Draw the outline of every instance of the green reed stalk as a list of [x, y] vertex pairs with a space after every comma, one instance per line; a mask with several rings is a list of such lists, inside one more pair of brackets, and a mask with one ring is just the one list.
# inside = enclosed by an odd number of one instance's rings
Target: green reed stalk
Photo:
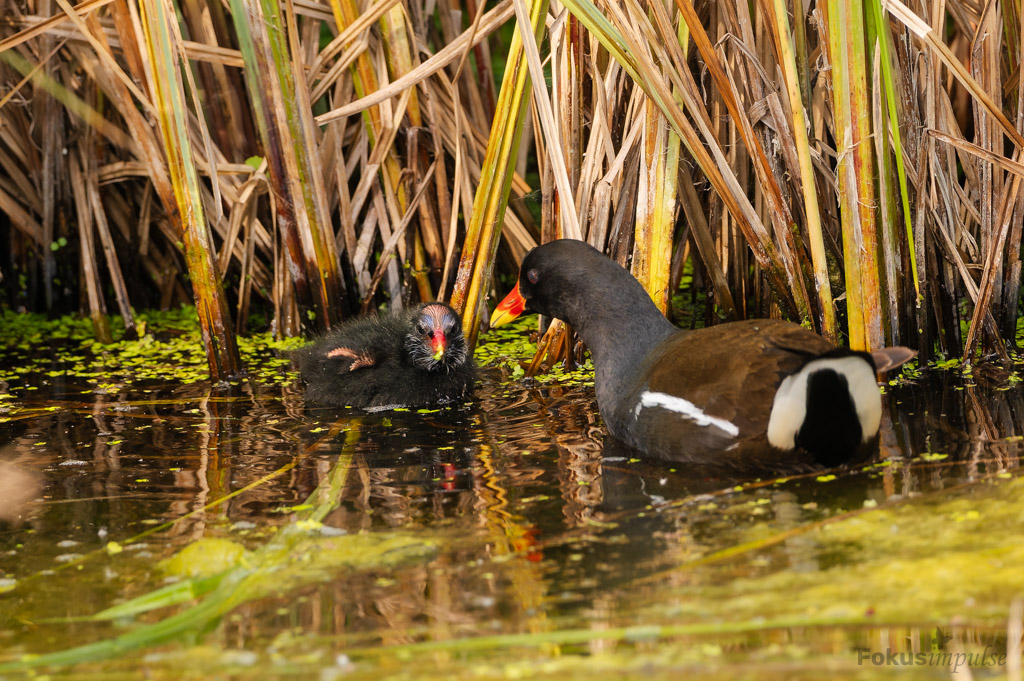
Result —
[[[329, 328], [340, 319], [340, 305], [343, 289], [334, 237], [328, 212], [314, 124], [298, 45], [294, 18], [275, 0], [231, 0], [232, 14], [245, 65], [246, 80], [276, 199], [277, 223], [282, 232], [301, 317], [316, 319], [315, 328]], [[294, 335], [299, 329], [291, 328], [286, 331]]]
[[186, 108], [179, 49], [172, 23], [177, 19], [163, 0], [148, 0], [140, 3], [139, 10], [149, 58], [154, 73], [152, 97], [156, 105], [157, 121], [162, 137], [178, 212], [170, 217], [180, 224], [185, 250], [185, 257], [193, 288], [203, 341], [212, 379], [222, 380], [240, 373], [241, 365], [229, 311], [219, 273], [214, 262], [214, 248], [202, 204], [200, 184], [188, 130], [188, 112]]
[[846, 287], [846, 304], [850, 347], [859, 351], [883, 346], [881, 316], [881, 284], [879, 275], [874, 153], [871, 138], [871, 103], [868, 88], [868, 58], [866, 47], [864, 7], [852, 0], [830, 0], [828, 23], [832, 62], [835, 126], [837, 132], [838, 175]]
[[[489, 286], [515, 166], [530, 96], [529, 70], [520, 33], [525, 27], [517, 24], [510, 46], [504, 74], [476, 194], [451, 299], [452, 306], [462, 314], [463, 328], [471, 347], [475, 346], [485, 297]], [[530, 6], [531, 29], [539, 42], [544, 30], [543, 17], [547, 14], [548, 0], [533, 0]]]

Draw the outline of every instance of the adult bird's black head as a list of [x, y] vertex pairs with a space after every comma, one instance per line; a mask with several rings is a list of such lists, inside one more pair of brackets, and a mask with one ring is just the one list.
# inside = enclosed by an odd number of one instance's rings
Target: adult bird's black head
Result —
[[[563, 239], [550, 242], [530, 251], [521, 264], [519, 277], [516, 285], [497, 307], [491, 321], [492, 328], [514, 319], [524, 312], [533, 312], [563, 319], [575, 325], [615, 303], [617, 299], [636, 300], [641, 294], [646, 295], [639, 282], [594, 248], [579, 240]], [[650, 307], [656, 316], [661, 316], [651, 302]], [[609, 297], [618, 289], [617, 298]], [[619, 276], [617, 271], [625, 273], [626, 277]]]
[[584, 242], [561, 239], [535, 248], [524, 258], [516, 286], [498, 306], [491, 319], [492, 328], [512, 320], [527, 310], [557, 317], [572, 325], [592, 352], [595, 368], [595, 388], [602, 417], [612, 435], [651, 457], [738, 468], [782, 471], [847, 462], [877, 435], [881, 414], [881, 400], [875, 373], [899, 366], [917, 353], [906, 348], [886, 348], [869, 354], [838, 348], [802, 326], [778, 320], [749, 320], [682, 332], [665, 319], [641, 285], [629, 272]]

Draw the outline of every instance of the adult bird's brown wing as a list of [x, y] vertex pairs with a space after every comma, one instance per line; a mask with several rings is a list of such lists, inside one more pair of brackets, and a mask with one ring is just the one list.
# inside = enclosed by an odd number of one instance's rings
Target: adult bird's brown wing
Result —
[[834, 349], [832, 345], [816, 334], [791, 323], [774, 320], [752, 320], [707, 328], [671, 337], [659, 350], [646, 386], [646, 392], [680, 398], [690, 404], [710, 421], [706, 422], [678, 410], [687, 406], [645, 408], [637, 426], [665, 457], [680, 460], [720, 461], [715, 452], [727, 453], [728, 458], [751, 457], [750, 448], [768, 448], [764, 437], [776, 390], [784, 377], [799, 370], [810, 359]]

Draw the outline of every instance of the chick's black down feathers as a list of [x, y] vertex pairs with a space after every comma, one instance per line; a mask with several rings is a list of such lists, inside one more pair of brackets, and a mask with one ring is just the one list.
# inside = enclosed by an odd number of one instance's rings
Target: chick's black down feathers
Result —
[[322, 404], [373, 409], [396, 407], [420, 407], [456, 401], [471, 396], [475, 377], [475, 370], [457, 313], [445, 304], [429, 303], [396, 312], [386, 312], [349, 321], [296, 352], [294, 356], [305, 384], [307, 400]]

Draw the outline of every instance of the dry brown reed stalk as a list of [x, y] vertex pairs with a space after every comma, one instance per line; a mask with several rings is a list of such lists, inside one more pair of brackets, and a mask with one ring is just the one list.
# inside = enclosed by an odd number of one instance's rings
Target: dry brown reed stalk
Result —
[[[479, 83], [490, 79], [488, 50], [481, 47], [512, 16], [511, 2], [474, 14], [481, 20], [468, 30], [451, 17], [456, 7], [445, 3], [440, 22], [397, 0], [381, 0], [363, 7], [350, 0], [288, 4], [207, 3], [202, 0], [111, 0], [73, 5], [64, 0], [23, 3], [4, 1], [0, 32], [0, 161], [0, 207], [5, 237], [16, 247], [2, 267], [46, 282], [46, 302], [28, 298], [35, 285], [8, 288], [8, 302], [37, 309], [78, 307], [78, 290], [56, 301], [52, 293], [55, 266], [81, 268], [80, 284], [104, 342], [106, 303], [117, 304], [130, 328], [132, 308], [192, 302], [188, 281], [196, 288], [214, 376], [233, 374], [230, 321], [224, 313], [229, 299], [236, 307], [236, 322], [243, 327], [251, 305], [269, 306], [279, 334], [322, 328], [365, 305], [397, 305], [438, 295], [445, 262], [458, 254], [469, 204], [453, 207], [450, 168], [460, 144], [462, 202], [469, 201], [478, 178], [495, 98], [480, 96]], [[317, 127], [311, 117], [381, 90], [391, 92], [373, 104]], [[536, 243], [519, 219], [513, 221], [508, 237], [516, 258]], [[156, 42], [147, 20], [168, 11], [182, 18]], [[474, 47], [477, 61], [453, 81], [450, 62]], [[180, 127], [165, 126], [166, 148], [155, 125], [171, 109]], [[175, 83], [168, 70], [182, 66], [184, 79]], [[454, 90], [470, 107], [452, 107]], [[517, 177], [517, 195], [530, 189]], [[72, 246], [61, 251], [58, 237]]]
[[[687, 150], [678, 166], [689, 171], [694, 162], [711, 185], [711, 192], [695, 193], [689, 177], [667, 211], [687, 216], [688, 232], [718, 295], [725, 279], [746, 308], [781, 311], [859, 349], [900, 342], [973, 361], [978, 346], [1005, 358], [1005, 342], [1015, 338], [1019, 305], [1022, 200], [1019, 176], [1003, 173], [1021, 157], [1023, 121], [1020, 66], [1021, 22], [1017, 8], [994, 2], [977, 8], [953, 1], [949, 17], [928, 4], [833, 2], [813, 4], [806, 15], [781, 2], [737, 3], [618, 3], [566, 0], [562, 5], [591, 32], [581, 84], [559, 91], [555, 82], [547, 94], [558, 104], [575, 99], [590, 103], [583, 132], [597, 139], [581, 162], [574, 146], [551, 138], [537, 143], [539, 165], [560, 151], [577, 183], [571, 198], [587, 218], [588, 240], [618, 258], [632, 251], [632, 269], [660, 305], [664, 285], [650, 279], [651, 203], [634, 178], [653, 178], [671, 150], [642, 154], [636, 164], [625, 162], [637, 140], [632, 133], [654, 105], [663, 124], [680, 135]], [[553, 61], [564, 16], [553, 5], [550, 22]], [[934, 145], [938, 134], [949, 136], [953, 150], [941, 151]], [[564, 190], [541, 183], [557, 203], [566, 201]], [[619, 89], [609, 89], [620, 69], [627, 75]], [[970, 318], [965, 338], [959, 329], [965, 307]], [[662, 180], [657, 189], [671, 191], [672, 183]], [[560, 129], [574, 131], [571, 115]], [[758, 265], [745, 267], [749, 251]], [[692, 39], [698, 55], [686, 56]], [[556, 223], [544, 235], [561, 234]]]
[[[214, 308], [232, 304], [240, 328], [252, 307], [269, 310], [279, 334], [321, 328], [357, 310], [451, 295], [474, 338], [496, 268], [508, 272], [539, 239], [581, 237], [633, 269], [661, 308], [669, 310], [687, 258], [706, 293], [706, 320], [770, 314], [792, 318], [860, 349], [898, 342], [972, 361], [980, 352], [1004, 355], [1017, 330], [1024, 202], [1020, 192], [1024, 121], [1021, 12], [1014, 3], [916, 2], [756, 2], [564, 0], [550, 4], [503, 0], [488, 9], [479, 3], [332, 0], [274, 3], [149, 0], [0, 0], [0, 230], [11, 245], [3, 274], [23, 274], [32, 285], [8, 287], [6, 302], [37, 309], [79, 307], [79, 290], [94, 319], [116, 304], [129, 325], [132, 308], [189, 302], [187, 274], [197, 261], [183, 253], [180, 200], [188, 184], [176, 179], [157, 128], [159, 74], [140, 17], [160, 8], [179, 12], [165, 58], [185, 64], [179, 145], [187, 145], [195, 175], [194, 202], [210, 237], [194, 241], [224, 285], [204, 288]], [[535, 39], [507, 44], [512, 23], [528, 21]], [[75, 279], [69, 293], [51, 286], [57, 272]], [[526, 197], [539, 190], [540, 210], [531, 212]], [[574, 344], [549, 338], [551, 348]]]

